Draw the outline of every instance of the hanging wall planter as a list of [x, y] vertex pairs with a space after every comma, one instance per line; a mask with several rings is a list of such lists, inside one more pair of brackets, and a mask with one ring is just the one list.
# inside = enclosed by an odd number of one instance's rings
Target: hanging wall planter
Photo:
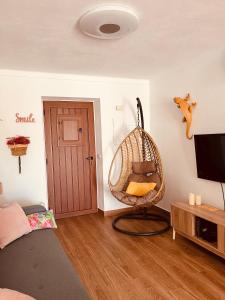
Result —
[[13, 137], [7, 138], [7, 145], [11, 151], [11, 154], [18, 157], [19, 169], [19, 174], [21, 174], [21, 156], [26, 155], [27, 149], [27, 148], [30, 143], [29, 137], [19, 136], [15, 136], [17, 137]]

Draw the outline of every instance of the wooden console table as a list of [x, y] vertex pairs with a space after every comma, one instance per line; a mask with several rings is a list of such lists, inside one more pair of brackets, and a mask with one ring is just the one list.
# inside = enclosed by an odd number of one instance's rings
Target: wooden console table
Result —
[[[191, 206], [187, 203], [183, 202], [174, 202], [171, 206], [171, 222], [173, 229], [173, 239], [175, 239], [176, 232], [177, 233], [187, 238], [210, 251], [224, 258], [225, 258], [225, 211], [205, 205], [197, 206]], [[212, 243], [207, 241], [202, 238], [198, 237], [196, 231], [196, 217], [209, 221], [217, 225], [217, 242]]]

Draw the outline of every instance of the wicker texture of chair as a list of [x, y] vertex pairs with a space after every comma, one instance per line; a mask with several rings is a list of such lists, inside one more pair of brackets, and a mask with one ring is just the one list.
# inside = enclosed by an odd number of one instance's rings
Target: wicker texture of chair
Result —
[[[152, 213], [148, 213], [148, 209], [159, 202], [163, 197], [165, 191], [165, 187], [162, 163], [158, 149], [152, 138], [144, 129], [144, 122], [142, 106], [139, 98], [137, 98], [138, 123], [136, 128], [128, 134], [119, 146], [113, 158], [110, 168], [108, 179], [109, 188], [114, 197], [123, 203], [137, 208], [141, 208], [142, 212], [129, 213], [118, 217], [113, 221], [112, 226], [116, 230], [126, 234], [140, 236], [148, 236], [160, 234], [168, 230], [170, 226], [169, 221], [163, 217]], [[155, 167], [155, 173], [149, 176], [154, 176], [157, 185], [155, 189], [143, 196], [137, 196], [126, 194], [126, 188], [129, 182], [129, 176], [133, 175], [132, 163], [144, 163], [145, 161], [154, 163]], [[121, 228], [116, 224], [122, 219], [152, 220], [167, 223], [162, 229], [144, 232], [131, 231]], [[142, 126], [139, 125], [141, 115], [141, 122]], [[118, 173], [119, 175], [115, 178]]]
[[[111, 193], [120, 201], [126, 204], [133, 206], [140, 206], [140, 205], [149, 207], [159, 202], [162, 198], [164, 194], [165, 190], [164, 178], [163, 173], [162, 165], [160, 157], [159, 152], [156, 145], [150, 135], [139, 126], [132, 131], [128, 135], [123, 141], [118, 148], [115, 154], [110, 167], [108, 182]], [[151, 191], [146, 195], [142, 197], [138, 197], [126, 194], [125, 192], [127, 183], [129, 177], [132, 173], [132, 162], [142, 162], [144, 161], [154, 161], [156, 168], [156, 174], [158, 175], [160, 182], [160, 187], [157, 188], [157, 191]], [[121, 164], [121, 168], [119, 177], [115, 183], [112, 182], [112, 174], [114, 169], [114, 164], [118, 160], [118, 156], [120, 156]]]

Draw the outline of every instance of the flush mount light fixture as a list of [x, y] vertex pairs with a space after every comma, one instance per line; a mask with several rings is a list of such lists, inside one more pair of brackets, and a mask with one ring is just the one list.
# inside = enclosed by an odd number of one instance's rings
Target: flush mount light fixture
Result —
[[134, 11], [126, 7], [118, 6], [104, 6], [89, 11], [82, 15], [79, 21], [78, 25], [82, 33], [86, 35], [100, 39], [117, 39], [122, 37], [127, 34], [137, 29], [138, 23], [138, 18]]

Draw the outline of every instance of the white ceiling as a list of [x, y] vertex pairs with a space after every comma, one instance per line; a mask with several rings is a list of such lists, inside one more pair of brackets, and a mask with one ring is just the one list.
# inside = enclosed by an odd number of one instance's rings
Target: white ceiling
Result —
[[[126, 0], [122, 1], [66, 0], [0, 0], [0, 69], [14, 69], [49, 72], [128, 77], [148, 78], [163, 69], [172, 67], [186, 61], [200, 57], [208, 52], [218, 49], [224, 53], [225, 45], [225, 0]], [[82, 35], [76, 27], [77, 20], [83, 12], [100, 4], [125, 4], [135, 9], [140, 18], [140, 24], [138, 30], [120, 40], [99, 40]]]

